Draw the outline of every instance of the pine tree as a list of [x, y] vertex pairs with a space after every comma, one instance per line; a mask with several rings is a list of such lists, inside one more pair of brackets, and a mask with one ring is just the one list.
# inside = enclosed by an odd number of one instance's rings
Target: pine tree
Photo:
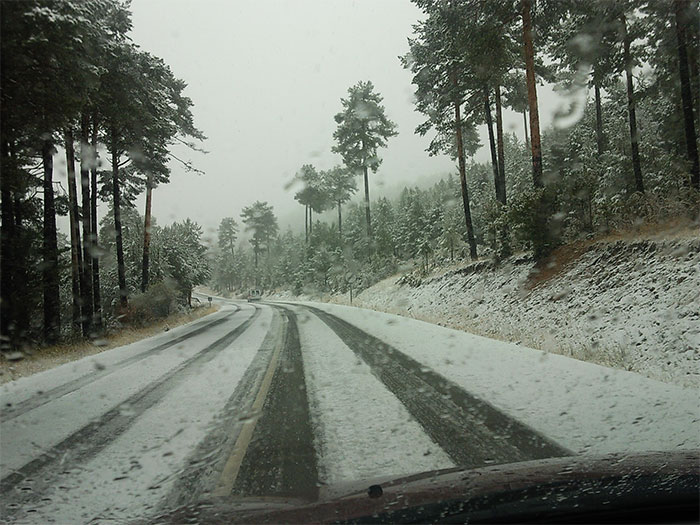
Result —
[[238, 224], [232, 217], [226, 217], [222, 219], [218, 228], [218, 245], [221, 250], [229, 252], [232, 257], [235, 255], [235, 247], [238, 231]]
[[302, 166], [295, 176], [295, 180], [301, 184], [302, 188], [296, 193], [294, 199], [305, 206], [305, 223], [306, 241], [308, 243], [313, 229], [313, 211], [320, 213], [325, 209], [328, 197], [323, 187], [323, 179], [314, 166], [307, 164]]
[[163, 229], [163, 236], [168, 247], [166, 258], [169, 268], [169, 272], [175, 281], [183, 299], [191, 307], [192, 292], [195, 286], [205, 283], [212, 274], [205, 255], [207, 248], [202, 242], [202, 230], [199, 225], [188, 218], [184, 221], [175, 223]]
[[[429, 16], [427, 20], [415, 26], [416, 39], [409, 39], [410, 55], [402, 58], [403, 65], [414, 72], [413, 82], [416, 87], [417, 109], [428, 116], [428, 120], [415, 131], [423, 135], [433, 128], [438, 132], [438, 136], [431, 144], [428, 151], [433, 154], [440, 152], [448, 153], [458, 161], [464, 213], [471, 259], [477, 259], [476, 239], [474, 235], [466, 176], [466, 155], [479, 147], [473, 118], [462, 119], [461, 111], [466, 98], [467, 106], [475, 100], [474, 94], [468, 97], [466, 86], [474, 76], [465, 52], [461, 11], [453, 6], [429, 2], [416, 2], [422, 5]], [[475, 138], [465, 143], [465, 129], [467, 135]]]
[[329, 202], [337, 206], [338, 218], [338, 235], [342, 240], [342, 216], [341, 209], [342, 205], [348, 201], [357, 190], [355, 179], [351, 171], [341, 166], [336, 166], [330, 170], [322, 172], [322, 178], [324, 190], [327, 194]]
[[348, 89], [348, 98], [341, 98], [342, 111], [334, 116], [338, 126], [333, 136], [336, 142], [333, 151], [341, 155], [345, 164], [350, 170], [363, 176], [364, 184], [366, 225], [368, 238], [372, 239], [368, 171], [376, 173], [382, 161], [377, 155], [377, 150], [381, 147], [385, 147], [388, 139], [397, 135], [396, 124], [386, 117], [385, 110], [381, 103], [383, 99], [379, 94], [374, 91], [374, 86], [371, 81], [360, 82]]
[[[254, 258], [256, 273], [258, 268], [259, 251], [264, 248], [269, 249], [269, 244], [272, 238], [278, 232], [278, 224], [272, 208], [267, 202], [257, 201], [250, 206], [243, 208], [241, 213], [242, 221], [246, 226], [246, 230], [252, 232], [252, 238], [250, 241], [254, 251]], [[256, 285], [258, 284], [256, 275]]]

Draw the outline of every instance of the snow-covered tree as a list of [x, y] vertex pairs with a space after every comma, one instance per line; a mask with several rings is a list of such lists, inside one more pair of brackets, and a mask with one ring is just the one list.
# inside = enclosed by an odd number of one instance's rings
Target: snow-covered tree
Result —
[[387, 118], [384, 107], [381, 103], [384, 98], [374, 91], [374, 85], [369, 81], [361, 81], [349, 88], [347, 98], [341, 98], [342, 111], [335, 115], [335, 120], [338, 125], [333, 137], [336, 141], [333, 151], [341, 155], [346, 166], [354, 172], [363, 176], [364, 180], [366, 225], [368, 238], [372, 237], [369, 190], [368, 169], [374, 173], [378, 170], [381, 160], [377, 154], [378, 149], [386, 146], [388, 138], [397, 135], [396, 124]]
[[199, 225], [188, 218], [184, 221], [174, 223], [164, 228], [162, 234], [166, 249], [164, 255], [168, 265], [169, 275], [174, 279], [183, 298], [191, 307], [191, 296], [194, 287], [207, 281], [211, 275], [211, 271], [208, 260], [205, 255], [208, 249], [202, 242], [202, 230]]

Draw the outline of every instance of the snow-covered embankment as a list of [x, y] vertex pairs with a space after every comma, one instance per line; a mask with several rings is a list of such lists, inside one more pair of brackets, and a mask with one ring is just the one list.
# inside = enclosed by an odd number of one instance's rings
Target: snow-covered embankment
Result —
[[700, 387], [700, 234], [695, 230], [671, 239], [600, 241], [578, 249], [560, 252], [558, 259], [538, 273], [526, 257], [514, 257], [499, 265], [484, 261], [421, 279], [413, 275], [389, 278], [362, 292], [354, 301], [353, 305], [407, 316], [466, 331], [613, 367], [637, 372], [651, 378], [683, 386]]

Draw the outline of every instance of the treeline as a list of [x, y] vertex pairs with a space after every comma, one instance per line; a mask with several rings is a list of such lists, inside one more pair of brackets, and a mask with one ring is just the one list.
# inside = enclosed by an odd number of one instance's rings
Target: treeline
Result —
[[[220, 250], [212, 283], [223, 291], [253, 285], [274, 288], [337, 290], [366, 286], [397, 269], [403, 262], [415, 258], [425, 269], [436, 259], [489, 254], [500, 260], [517, 250], [530, 250], [537, 260], [546, 257], [557, 245], [598, 231], [681, 215], [698, 217], [700, 178], [697, 142], [700, 99], [700, 18], [697, 0], [539, 0], [413, 0], [426, 14], [409, 39], [409, 52], [399, 60], [413, 75], [417, 110], [427, 117], [415, 132], [432, 135], [428, 154], [447, 154], [457, 163], [459, 183], [450, 177], [428, 190], [406, 189], [399, 200], [379, 199], [370, 207], [368, 172], [376, 172], [381, 162], [377, 153], [396, 132], [370, 82], [359, 82], [341, 102], [333, 151], [340, 154], [344, 164], [325, 172], [307, 164], [298, 171], [296, 200], [306, 208], [304, 238], [290, 233], [264, 236], [265, 254], [262, 265], [253, 263], [247, 247], [230, 241], [228, 253]], [[571, 112], [556, 116], [552, 129], [540, 130], [537, 82], [553, 84], [571, 95]], [[523, 115], [524, 144], [503, 129], [504, 107]], [[486, 126], [491, 162], [485, 165], [468, 161], [480, 147], [478, 126]], [[356, 190], [355, 176], [364, 182], [364, 206], [350, 204], [344, 216], [340, 210]], [[336, 225], [325, 224], [312, 217], [334, 207], [339, 211]]]
[[[129, 297], [137, 291], [146, 292], [154, 282], [175, 279], [182, 302], [187, 300], [191, 288], [180, 274], [187, 261], [153, 253], [159, 234], [174, 240], [197, 237], [191, 244], [195, 254], [201, 248], [196, 225], [187, 222], [156, 231], [151, 215], [153, 189], [169, 180], [172, 145], [181, 144], [197, 149], [189, 140], [205, 138], [192, 121], [191, 100], [182, 93], [186, 86], [161, 59], [143, 51], [130, 40], [131, 14], [126, 0], [29, 0], [1, 3], [2, 89], [1, 95], [2, 243], [1, 319], [4, 350], [39, 341], [50, 344], [70, 336], [94, 337], [104, 330], [106, 321], [137, 316], [129, 311]], [[140, 235], [135, 235], [131, 223], [135, 197], [146, 191], [146, 205]], [[58, 154], [66, 159], [67, 189], [55, 177], [54, 164]], [[57, 216], [67, 216], [69, 224], [68, 239], [57, 231]], [[98, 221], [98, 201], [110, 202], [110, 216]], [[139, 265], [133, 266], [134, 247], [129, 244], [138, 240]], [[184, 161], [185, 169], [195, 169]]]
[[[336, 218], [331, 224], [318, 219], [306, 222], [309, 227], [305, 233], [295, 234], [289, 228], [286, 232], [266, 237], [257, 265], [254, 259], [254, 250], [237, 241], [238, 233], [237, 222], [232, 218], [223, 218], [218, 233], [218, 251], [209, 255], [214, 258], [211, 284], [221, 292], [242, 292], [254, 286], [268, 290], [277, 289], [289, 289], [296, 293], [324, 291], [347, 291], [351, 286], [355, 289], [363, 288], [396, 271], [400, 263], [415, 257], [429, 257], [429, 264], [438, 259], [460, 258], [465, 255], [464, 231], [459, 196], [459, 183], [452, 177], [447, 177], [428, 189], [405, 188], [398, 199], [380, 198], [372, 202], [372, 240], [370, 244], [366, 226], [366, 209], [364, 204], [350, 203], [343, 213], [341, 232], [338, 227], [340, 223]], [[372, 256], [369, 261], [366, 257], [371, 245]], [[253, 207], [263, 205], [272, 211], [265, 203], [256, 203]], [[269, 220], [276, 220], [271, 212]]]
[[[673, 186], [700, 189], [696, 128], [699, 84], [697, 73], [699, 50], [697, 2], [686, 0], [661, 1], [657, 0], [562, 0], [533, 2], [529, 0], [465, 0], [461, 1], [415, 0], [427, 18], [415, 26], [409, 52], [401, 61], [413, 74], [418, 110], [428, 118], [417, 130], [418, 134], [435, 133], [428, 152], [449, 154], [458, 162], [467, 231], [471, 231], [470, 200], [465, 179], [465, 159], [479, 147], [475, 126], [485, 124], [488, 131], [495, 198], [500, 208], [499, 243], [501, 256], [510, 253], [509, 239], [507, 177], [502, 120], [503, 106], [529, 115], [530, 130], [526, 130], [531, 156], [531, 188], [510, 209], [527, 227], [535, 258], [543, 258], [561, 241], [557, 235], [572, 185], [583, 202], [593, 200], [598, 184], [611, 186], [620, 201], [638, 202], [645, 193], [659, 194]], [[558, 148], [541, 139], [536, 82], [538, 78], [573, 90], [594, 89], [596, 149], [583, 149], [584, 136], [555, 134]], [[646, 120], [657, 130], [640, 127], [638, 109], [645, 99], [654, 101], [649, 108], [659, 120]], [[614, 143], [604, 127], [621, 121], [627, 122], [628, 132], [624, 141]], [[657, 146], [663, 156], [643, 155], [642, 149]], [[472, 260], [478, 254], [472, 234], [468, 234]], [[604, 113], [601, 91], [607, 92], [610, 112]], [[543, 156], [543, 147], [551, 149], [553, 156]]]

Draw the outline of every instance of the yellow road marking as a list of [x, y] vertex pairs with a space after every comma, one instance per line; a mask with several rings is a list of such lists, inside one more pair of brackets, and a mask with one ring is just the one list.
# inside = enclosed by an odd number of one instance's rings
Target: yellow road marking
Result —
[[[255, 400], [251, 408], [251, 413], [255, 416], [245, 422], [236, 441], [231, 455], [228, 459], [222, 472], [216, 488], [213, 492], [214, 497], [224, 497], [230, 495], [239, 472], [244, 457], [253, 435], [254, 430], [272, 381], [283, 346], [283, 341], [278, 338], [266, 372]], [[285, 333], [284, 327], [287, 321], [283, 316], [280, 334]]]

